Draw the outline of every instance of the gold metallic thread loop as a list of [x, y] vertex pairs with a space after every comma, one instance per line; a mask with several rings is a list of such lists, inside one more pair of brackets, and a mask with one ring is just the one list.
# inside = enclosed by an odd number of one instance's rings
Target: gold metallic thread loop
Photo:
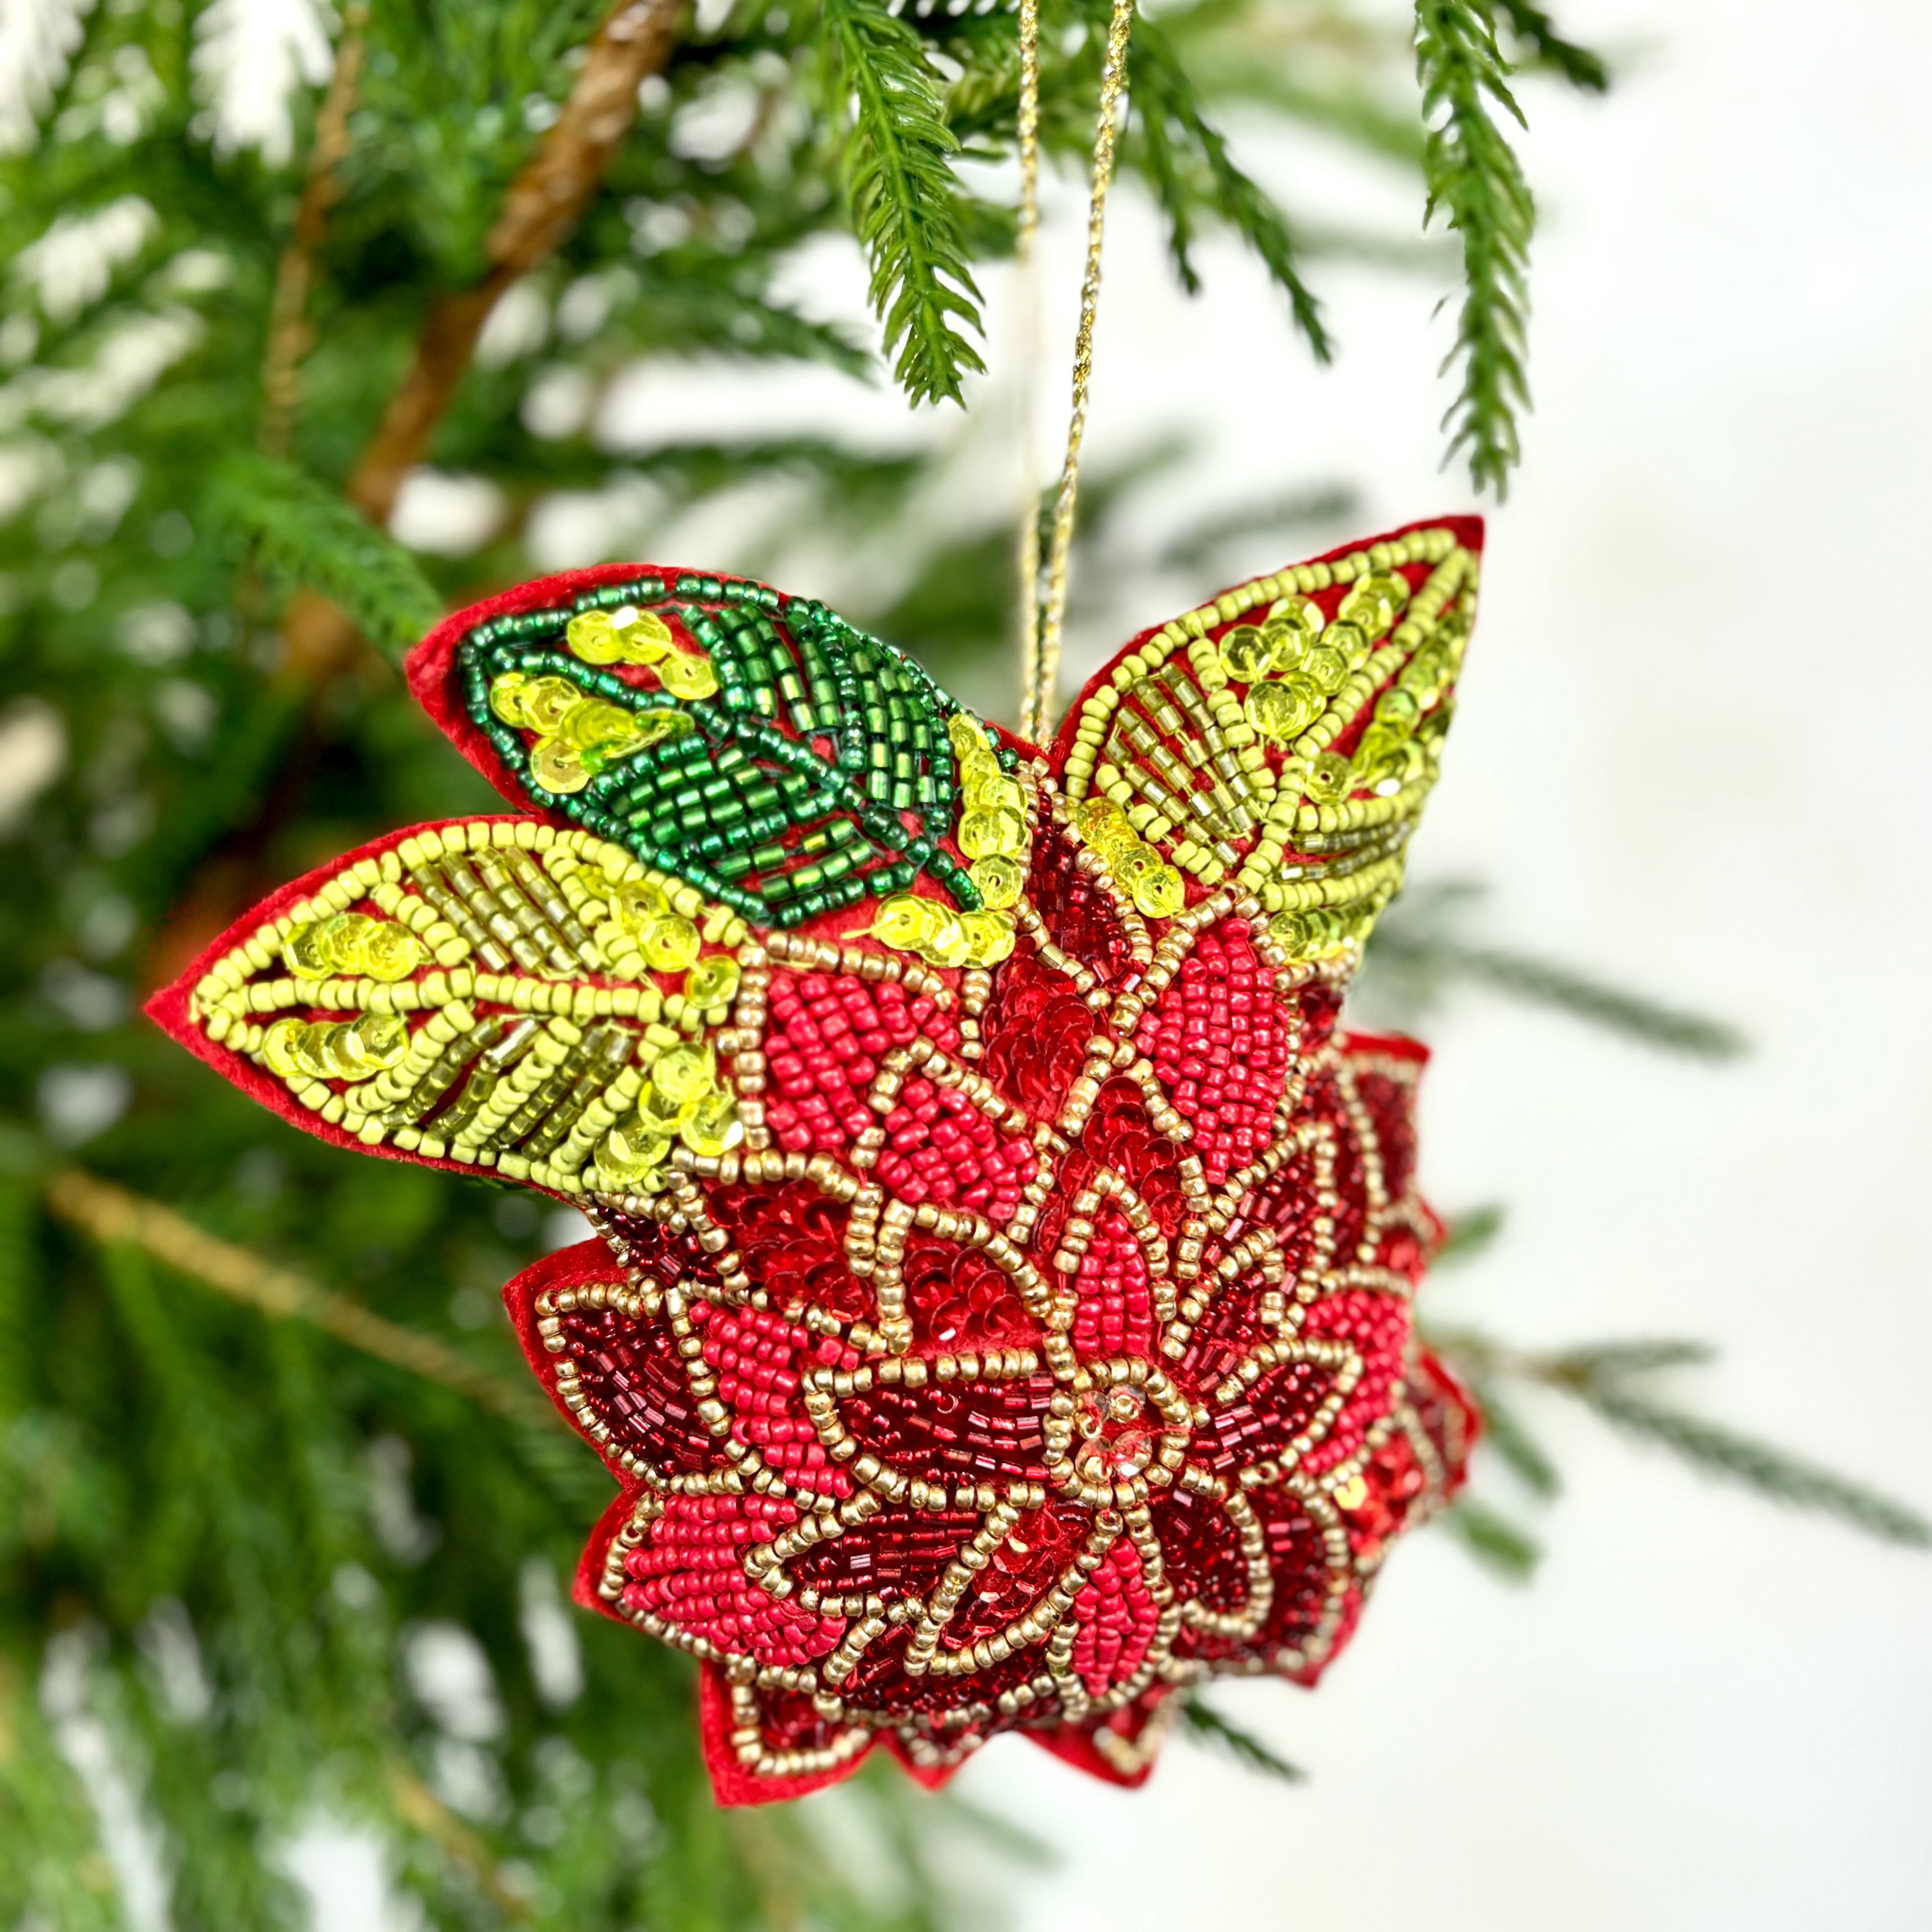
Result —
[[[1094, 145], [1085, 266], [1076, 342], [1067, 443], [1054, 504], [1043, 610], [1037, 608], [1038, 544], [1036, 508], [1030, 500], [1026, 506], [1021, 539], [1023, 656], [1022, 736], [1036, 742], [1043, 738], [1056, 690], [1067, 591], [1068, 562], [1076, 518], [1080, 454], [1088, 412], [1107, 196], [1112, 178], [1119, 101], [1124, 88], [1134, 0], [1114, 0], [1106, 50]], [[1023, 3], [1022, 14], [1022, 248], [1029, 247], [1028, 208], [1036, 226], [1037, 145], [1025, 132], [1029, 85], [1035, 131], [1038, 113], [1037, 14]]]

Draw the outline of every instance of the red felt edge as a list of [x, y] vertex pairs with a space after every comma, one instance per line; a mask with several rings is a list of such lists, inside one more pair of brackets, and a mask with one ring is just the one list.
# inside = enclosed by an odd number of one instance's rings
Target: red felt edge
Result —
[[[516, 1275], [502, 1289], [505, 1305], [532, 1370], [560, 1412], [598, 1452], [621, 1483], [620, 1492], [602, 1512], [586, 1540], [573, 1579], [572, 1598], [580, 1607], [622, 1623], [628, 1621], [601, 1595], [598, 1587], [609, 1544], [632, 1514], [642, 1486], [614, 1465], [556, 1396], [555, 1363], [536, 1330], [536, 1299], [545, 1290], [626, 1279], [626, 1270], [600, 1238], [554, 1251]], [[761, 1778], [745, 1770], [730, 1743], [732, 1723], [729, 1690], [721, 1666], [706, 1661], [700, 1666], [699, 1718], [703, 1756], [717, 1803], [724, 1807], [772, 1802], [803, 1796], [852, 1775], [872, 1748], [829, 1772], [778, 1778]], [[915, 1767], [908, 1766], [922, 1784], [930, 1780]]]
[[[146, 1013], [174, 1040], [250, 1098], [304, 1132], [334, 1147], [488, 1180], [500, 1180], [494, 1170], [445, 1158], [421, 1156], [386, 1143], [374, 1148], [303, 1106], [286, 1087], [251, 1060], [212, 1039], [188, 1015], [193, 990], [218, 960], [298, 900], [313, 895], [334, 878], [364, 858], [379, 856], [410, 838], [450, 826], [523, 822], [530, 814], [486, 815], [433, 821], [388, 832], [305, 873], [267, 896], [209, 943], [179, 976], [152, 995], [143, 1007]], [[572, 1196], [525, 1181], [516, 1184], [574, 1206]]]
[[1018, 1733], [1039, 1748], [1079, 1770], [1103, 1781], [1126, 1789], [1138, 1789], [1152, 1774], [1155, 1761], [1151, 1760], [1133, 1773], [1124, 1773], [1100, 1753], [1088, 1729], [1064, 1726], [1053, 1730], [1022, 1730]]
[[1465, 1430], [1460, 1444], [1461, 1452], [1441, 1493], [1445, 1501], [1456, 1496], [1468, 1483], [1470, 1454], [1486, 1433], [1486, 1424], [1482, 1407], [1465, 1384], [1434, 1351], [1423, 1345], [1419, 1353], [1423, 1366], [1450, 1406], [1459, 1409], [1465, 1419]]
[[[463, 755], [509, 801], [529, 812], [537, 808], [500, 759], [488, 736], [469, 718], [452, 671], [456, 650], [468, 632], [495, 617], [566, 605], [580, 592], [647, 574], [661, 577], [668, 584], [692, 572], [644, 563], [614, 562], [568, 572], [532, 580], [449, 615], [409, 652], [404, 663], [405, 676], [412, 693]], [[724, 577], [712, 573], [719, 582], [756, 583], [755, 580]]]
[[626, 1270], [600, 1237], [551, 1252], [512, 1278], [500, 1292], [506, 1310], [533, 1375], [563, 1418], [598, 1454], [620, 1482], [634, 1494], [636, 1481], [584, 1429], [575, 1413], [557, 1396], [556, 1358], [548, 1352], [537, 1328], [536, 1299], [545, 1290], [579, 1286], [594, 1281], [621, 1284], [627, 1280]]
[[723, 1807], [747, 1806], [783, 1802], [802, 1797], [845, 1780], [856, 1773], [876, 1747], [877, 1739], [844, 1762], [826, 1771], [766, 1778], [746, 1770], [737, 1758], [730, 1739], [733, 1722], [729, 1686], [722, 1669], [708, 1661], [700, 1665], [698, 1696], [700, 1726], [703, 1754], [716, 1802]]
[[[1168, 617], [1148, 626], [1107, 659], [1083, 685], [1066, 711], [1054, 734], [1049, 754], [1055, 769], [1061, 769], [1072, 746], [1078, 718], [1087, 700], [1101, 686], [1110, 681], [1116, 666], [1174, 620]], [[1484, 524], [1480, 516], [1453, 515], [1418, 519], [1377, 536], [1346, 542], [1316, 557], [1299, 560], [1303, 563], [1328, 562], [1382, 543], [1388, 543], [1420, 529], [1448, 529], [1462, 547], [1480, 555], [1484, 544]], [[1202, 599], [1199, 609], [1216, 603], [1225, 592]]]
[[1345, 1029], [1340, 1032], [1337, 1042], [1340, 1051], [1349, 1055], [1378, 1055], [1409, 1061], [1420, 1067], [1426, 1065], [1431, 1057], [1431, 1049], [1421, 1042], [1405, 1034], [1374, 1033]]

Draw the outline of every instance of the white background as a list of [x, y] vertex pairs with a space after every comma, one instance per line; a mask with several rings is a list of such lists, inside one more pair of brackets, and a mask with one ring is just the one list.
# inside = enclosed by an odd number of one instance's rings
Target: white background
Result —
[[[1464, 1003], [1433, 1024], [1424, 1174], [1444, 1208], [1507, 1198], [1509, 1232], [1490, 1257], [1427, 1290], [1438, 1316], [1536, 1342], [1685, 1333], [1720, 1341], [1725, 1358], [1686, 1391], [1722, 1414], [1932, 1505], [1924, 1166], [1932, 1132], [1925, 730], [1932, 696], [1924, 589], [1932, 409], [1932, 226], [1925, 207], [1932, 14], [1883, 0], [1571, 4], [1562, 21], [1626, 50], [1623, 82], [1600, 106], [1532, 86], [1526, 159], [1542, 201], [1526, 466], [1490, 535], [1483, 613], [1443, 782], [1418, 848], [1414, 876], [1484, 875], [1510, 939], [1732, 1016], [1756, 1043], [1742, 1066], [1692, 1067], [1514, 1009]], [[1022, 1926], [1556, 1932], [1917, 1929], [1932, 1924], [1932, 1562], [1711, 1485], [1556, 1408], [1540, 1408], [1568, 1478], [1533, 1588], [1501, 1588], [1436, 1534], [1397, 1553], [1355, 1644], [1316, 1695], [1268, 1683], [1222, 1688], [1220, 1704], [1314, 1774], [1286, 1791], [1178, 1742], [1140, 1795], [1108, 1790], [1008, 1739], [969, 1768], [962, 1789], [1060, 1845], [1058, 1869], [1013, 1882]], [[1178, 418], [1209, 441], [1197, 495], [1340, 473], [1366, 482], [1365, 530], [1465, 504], [1462, 482], [1436, 473], [1447, 317], [1430, 322], [1434, 290], [1348, 269], [1323, 274], [1345, 352], [1335, 371], [1313, 372], [1252, 268], [1212, 254], [1207, 301], [1167, 295], [1151, 224], [1124, 202], [1112, 237], [1095, 401], [1095, 458]], [[1304, 203], [1327, 191], [1317, 153], [1248, 150]], [[1120, 636], [1214, 586], [1201, 584], [1111, 627]]]

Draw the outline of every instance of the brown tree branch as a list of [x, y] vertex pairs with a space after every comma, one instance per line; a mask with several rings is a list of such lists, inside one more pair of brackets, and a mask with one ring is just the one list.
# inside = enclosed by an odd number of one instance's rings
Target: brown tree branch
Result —
[[361, 1352], [456, 1390], [499, 1415], [534, 1426], [558, 1421], [555, 1409], [538, 1395], [478, 1366], [436, 1338], [380, 1317], [358, 1303], [249, 1250], [213, 1236], [171, 1208], [137, 1196], [79, 1168], [56, 1172], [45, 1190], [52, 1213], [103, 1245], [129, 1243], [177, 1272], [274, 1318], [304, 1321]]
[[291, 441], [298, 401], [300, 364], [313, 344], [314, 332], [307, 318], [307, 304], [314, 277], [314, 258], [326, 232], [328, 214], [342, 192], [337, 171], [350, 145], [348, 127], [366, 49], [364, 35], [369, 14], [366, 0], [356, 0], [346, 10], [334, 70], [319, 112], [305, 184], [290, 235], [278, 260], [262, 375], [263, 408], [260, 432], [260, 447], [271, 455], [286, 455]]
[[[345, 490], [350, 501], [375, 524], [387, 524], [406, 476], [426, 456], [435, 428], [452, 401], [488, 316], [507, 289], [554, 252], [578, 224], [601, 186], [604, 167], [636, 117], [639, 85], [668, 64], [684, 0], [616, 0], [598, 28], [567, 101], [534, 155], [511, 182], [484, 246], [490, 269], [477, 284], [437, 297], [425, 317], [410, 368], [360, 458]], [[352, 658], [360, 641], [352, 622], [326, 600], [306, 592], [292, 602], [284, 627], [290, 670], [309, 680], [326, 681]]]

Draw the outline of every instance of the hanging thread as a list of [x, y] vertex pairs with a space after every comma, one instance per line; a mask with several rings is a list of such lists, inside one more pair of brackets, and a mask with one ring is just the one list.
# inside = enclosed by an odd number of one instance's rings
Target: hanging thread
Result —
[[[1038, 742], [1045, 733], [1057, 686], [1067, 588], [1068, 562], [1076, 518], [1080, 454], [1088, 412], [1094, 332], [1100, 290], [1106, 200], [1113, 173], [1118, 104], [1124, 86], [1134, 0], [1114, 0], [1102, 67], [1100, 98], [1094, 134], [1086, 257], [1076, 342], [1067, 444], [1055, 500], [1047, 564], [1046, 598], [1036, 627], [1031, 608], [1024, 614], [1022, 735]], [[1035, 125], [1037, 116], [1036, 19], [1034, 40]], [[1028, 156], [1022, 144], [1023, 208]], [[1022, 91], [1026, 83], [1024, 40], [1022, 43]], [[1030, 162], [1036, 178], [1036, 138]], [[1028, 542], [1022, 534], [1023, 560]], [[1037, 556], [1036, 534], [1031, 547]]]
[[1040, 348], [1040, 319], [1037, 262], [1040, 82], [1039, 0], [1019, 0], [1020, 86], [1017, 127], [1022, 188], [1016, 244], [1020, 279], [1021, 338], [1018, 405], [1021, 465], [1018, 578], [1022, 681], [1021, 728], [1023, 736], [1037, 737], [1037, 716], [1044, 706], [1036, 692], [1040, 555], [1034, 377]]

